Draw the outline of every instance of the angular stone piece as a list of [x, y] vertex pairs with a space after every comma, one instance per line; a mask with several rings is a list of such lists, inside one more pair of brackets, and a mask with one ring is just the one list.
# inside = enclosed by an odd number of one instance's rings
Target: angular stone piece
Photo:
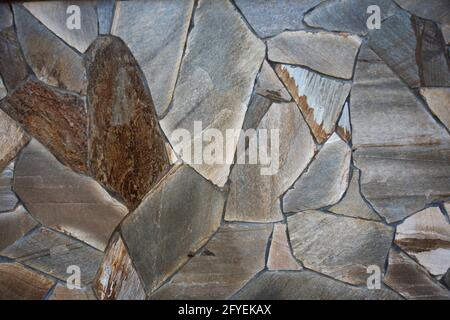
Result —
[[270, 270], [303, 270], [302, 266], [296, 261], [292, 254], [288, 240], [286, 232], [286, 224], [276, 223], [278, 224], [274, 224], [274, 228], [267, 264], [267, 268]]
[[349, 178], [349, 174], [351, 155], [351, 148], [334, 133], [333, 136], [326, 142], [308, 168], [295, 183], [292, 188], [287, 191], [283, 198], [283, 212], [295, 212], [310, 209], [316, 209], [337, 203], [341, 198], [347, 188]]
[[90, 81], [88, 87], [88, 95], [90, 127], [89, 149], [90, 168], [94, 178], [122, 197], [129, 208], [135, 208], [144, 196], [169, 168], [169, 162], [161, 132], [157, 120], [151, 96], [144, 84], [139, 67], [125, 44], [116, 37], [104, 36], [98, 38], [91, 46], [87, 54], [87, 70]]
[[291, 96], [289, 94], [277, 76], [275, 72], [266, 60], [262, 64], [261, 70], [258, 76], [255, 89], [256, 93], [267, 98], [277, 102], [288, 102], [292, 100]]
[[350, 91], [351, 87], [351, 83], [332, 79], [300, 67], [285, 65], [277, 65], [276, 70], [277, 73], [285, 84], [291, 94], [302, 112], [318, 143], [322, 143], [334, 132], [336, 123]]
[[343, 108], [341, 116], [339, 119], [336, 129], [336, 131], [343, 141], [349, 142], [351, 139], [352, 134], [351, 130], [350, 113], [348, 103], [346, 102]]
[[441, 25], [441, 31], [444, 38], [445, 44], [448, 45], [450, 44], [450, 25]]
[[75, 237], [99, 249], [104, 250], [113, 231], [127, 213], [127, 208], [109, 195], [98, 183], [91, 178], [75, 173], [61, 164], [41, 145], [34, 139], [23, 151], [21, 156], [16, 165], [14, 184], [14, 189], [20, 198], [33, 216], [44, 225]]
[[265, 255], [268, 239], [272, 231], [272, 225], [248, 225], [230, 224], [222, 227], [219, 230], [203, 249], [198, 253], [184, 266], [175, 275], [172, 279], [153, 294], [149, 299], [228, 299], [241, 288], [260, 271], [265, 267]]
[[374, 212], [364, 200], [361, 195], [360, 190], [359, 184], [360, 178], [360, 170], [356, 168], [353, 168], [353, 172], [351, 180], [348, 188], [345, 195], [339, 203], [333, 206], [329, 210], [331, 212], [347, 216], [372, 220], [381, 221], [380, 217]]
[[377, 5], [380, 9], [380, 13], [382, 21], [399, 11], [398, 8], [392, 0], [331, 0], [321, 4], [306, 14], [304, 20], [306, 24], [312, 27], [325, 29], [329, 31], [342, 31], [357, 34], [365, 34], [368, 32], [367, 23], [368, 16], [367, 9], [370, 5]]
[[13, 16], [8, 3], [0, 3], [0, 31], [1, 31], [6, 28], [11, 27], [13, 24]]
[[317, 32], [298, 31], [294, 32], [285, 32], [267, 41], [268, 51], [268, 57], [271, 61], [305, 66], [322, 73], [339, 78], [347, 79], [351, 79], [357, 53], [361, 44], [361, 39], [354, 35], [330, 33], [326, 32]]
[[33, 71], [40, 80], [50, 85], [79, 93], [85, 94], [87, 82], [82, 57], [46, 28], [24, 8], [19, 5], [14, 5], [14, 12], [18, 38], [21, 45], [24, 56]]
[[450, 299], [450, 293], [438, 283], [430, 277], [426, 271], [414, 261], [405, 254], [399, 250], [391, 249], [389, 256], [389, 263], [386, 274], [383, 281], [391, 288], [407, 299], [417, 299], [419, 300], [430, 299], [434, 300], [439, 299]]
[[392, 241], [394, 229], [381, 223], [328, 214], [316, 211], [308, 211], [293, 215], [287, 218], [289, 235], [294, 255], [306, 267], [350, 284], [366, 284], [367, 278], [367, 266], [376, 265], [382, 270]]
[[394, 0], [399, 6], [413, 14], [422, 18], [450, 25], [450, 6], [448, 0], [435, 0], [431, 1], [413, 0]]
[[[181, 144], [178, 137], [172, 137], [172, 132], [178, 128], [188, 130], [191, 135], [191, 140], [200, 139], [201, 130], [194, 130], [194, 121], [202, 121], [202, 128], [214, 128], [220, 131], [225, 138], [227, 129], [241, 129], [247, 107], [254, 85], [256, 76], [263, 61], [265, 53], [265, 47], [262, 41], [253, 35], [232, 4], [227, 1], [201, 0], [196, 10], [194, 20], [194, 26], [189, 36], [185, 55], [183, 59], [171, 109], [161, 122], [161, 126], [169, 139], [176, 153], [180, 153]], [[220, 186], [224, 186], [228, 178], [231, 163], [223, 160], [222, 164], [191, 164], [193, 168], [209, 180]], [[234, 152], [236, 143], [229, 143], [233, 148], [227, 149]], [[189, 163], [193, 163], [185, 155], [184, 160]], [[233, 154], [226, 154], [227, 159], [233, 158]]]
[[450, 225], [449, 223], [438, 207], [431, 207], [415, 214], [409, 217], [400, 224], [397, 228], [395, 239], [395, 243], [401, 247], [406, 252], [413, 257], [433, 275], [444, 275], [450, 266]]
[[262, 119], [266, 114], [269, 109], [273, 103], [273, 101], [269, 99], [258, 94], [253, 94], [251, 99], [247, 110], [242, 128], [245, 131], [249, 129], [256, 129], [259, 125]]
[[14, 209], [18, 202], [16, 195], [12, 189], [12, 182], [14, 171], [14, 162], [11, 162], [3, 171], [0, 175], [0, 212], [10, 211]]
[[441, 279], [441, 283], [443, 283], [449, 290], [450, 288], [450, 268], [449, 268], [446, 273]]
[[233, 299], [246, 300], [397, 300], [402, 298], [388, 288], [383, 287], [379, 290], [370, 290], [363, 287], [359, 287], [351, 286], [310, 271], [293, 272], [283, 271], [278, 272], [270, 271], [266, 271], [252, 281], [239, 292]]
[[14, 211], [0, 213], [0, 250], [4, 249], [26, 234], [33, 228], [38, 224], [34, 221], [28, 213], [22, 206], [18, 206]]
[[98, 5], [96, 7], [98, 19], [99, 34], [103, 35], [104, 34], [109, 34], [110, 32], [113, 18], [115, 6], [115, 0], [99, 0], [96, 5]]
[[85, 287], [78, 289], [69, 289], [66, 284], [58, 283], [49, 297], [48, 300], [97, 300], [90, 287]]
[[122, 235], [138, 273], [141, 277], [147, 294], [149, 294], [161, 284], [189, 259], [189, 255], [199, 249], [219, 227], [222, 215], [225, 199], [225, 195], [191, 168], [185, 165], [174, 167], [159, 184], [148, 194], [140, 205], [121, 225]]
[[[267, 130], [268, 141], [267, 145], [272, 144], [272, 131], [277, 129], [280, 143], [278, 155], [272, 152], [272, 162], [269, 166], [260, 162], [256, 164], [235, 164], [230, 176], [231, 184], [225, 215], [225, 219], [229, 221], [268, 222], [279, 221], [283, 219], [279, 198], [295, 181], [297, 177], [301, 174], [313, 157], [315, 152], [315, 145], [308, 127], [295, 103], [286, 103], [284, 104], [273, 104], [256, 129], [261, 130]], [[249, 151], [258, 149], [252, 147], [250, 140]]]
[[314, 7], [324, 0], [303, 0], [299, 1], [283, 0], [236, 0], [236, 5], [254, 30], [255, 30], [259, 37], [264, 38], [276, 35], [285, 30], [299, 30], [308, 28], [302, 21], [305, 12]]
[[36, 272], [30, 270], [17, 263], [0, 263], [0, 300], [38, 300], [43, 299], [52, 286], [53, 285], [53, 281]]
[[21, 149], [29, 140], [28, 136], [19, 125], [4, 112], [0, 109], [0, 171], [3, 171], [10, 161], [15, 158], [18, 153]]
[[111, 33], [118, 36], [125, 41], [142, 69], [146, 78], [159, 116], [165, 115], [172, 99], [185, 44], [194, 4], [194, 0], [176, 1], [154, 1], [138, 0], [133, 2], [123, 1], [117, 2], [114, 20]]
[[95, 291], [99, 299], [104, 300], [144, 300], [146, 296], [145, 292], [138, 275], [134, 267], [121, 237], [116, 234], [112, 240], [110, 245], [106, 253], [102, 264], [93, 285]]
[[72, 274], [67, 272], [69, 266], [75, 265], [79, 267], [81, 272], [81, 284], [89, 284], [93, 279], [102, 259], [102, 253], [82, 243], [48, 229], [41, 227], [30, 234], [20, 239], [10, 246], [0, 252], [0, 255], [13, 259], [26, 265], [55, 277], [61, 280], [66, 281]]
[[0, 100], [4, 98], [7, 94], [7, 91], [1, 78], [0, 76]]
[[76, 28], [69, 28], [67, 24], [72, 25], [76, 23], [71, 17], [78, 12], [73, 9], [68, 7], [72, 4], [63, 1], [41, 1], [37, 2], [27, 2], [22, 5], [29, 11], [49, 29], [70, 45], [82, 53], [84, 53], [97, 36], [98, 32], [98, 25], [96, 9], [94, 1], [77, 1], [75, 5], [79, 7], [80, 21], [80, 29]]
[[450, 88], [421, 88], [420, 93], [426, 101], [429, 107], [432, 111], [446, 127], [450, 130]]

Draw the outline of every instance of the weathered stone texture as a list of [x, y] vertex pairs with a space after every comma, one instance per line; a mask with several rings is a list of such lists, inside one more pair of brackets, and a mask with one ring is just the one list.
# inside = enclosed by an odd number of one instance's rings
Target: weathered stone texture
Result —
[[69, 289], [66, 284], [58, 283], [48, 298], [48, 300], [96, 300], [95, 296], [92, 291], [91, 287], [85, 287], [78, 289]]
[[28, 136], [19, 125], [4, 112], [0, 109], [0, 171], [3, 171], [8, 164], [15, 158], [18, 153], [22, 148], [29, 140]]
[[278, 223], [274, 225], [274, 230], [272, 236], [271, 244], [268, 257], [267, 266], [268, 270], [301, 270], [302, 266], [296, 261], [292, 254], [286, 232], [286, 225], [284, 224]]
[[37, 225], [36, 221], [32, 219], [28, 212], [22, 206], [18, 206], [14, 211], [0, 213], [0, 250], [4, 249], [26, 234]]

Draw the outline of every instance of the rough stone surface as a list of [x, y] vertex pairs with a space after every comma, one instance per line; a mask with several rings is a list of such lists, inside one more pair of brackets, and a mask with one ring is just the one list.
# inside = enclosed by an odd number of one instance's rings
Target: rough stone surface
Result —
[[300, 67], [285, 65], [277, 65], [276, 70], [277, 73], [285, 84], [291, 94], [302, 112], [316, 139], [319, 143], [323, 143], [335, 130], [335, 126], [351, 88], [351, 83], [332, 79]]
[[256, 129], [267, 112], [273, 103], [273, 101], [265, 97], [258, 94], [253, 94], [247, 110], [242, 128], [245, 131], [249, 129]]
[[357, 36], [324, 32], [316, 32], [298, 31], [296, 32], [285, 32], [267, 41], [268, 53], [268, 57], [271, 61], [305, 66], [322, 73], [339, 78], [347, 79], [351, 79], [355, 60], [357, 54], [362, 40]]
[[113, 231], [128, 211], [126, 207], [110, 196], [97, 182], [90, 178], [73, 172], [61, 164], [41, 145], [34, 139], [23, 151], [16, 165], [14, 182], [13, 186], [15, 191], [33, 216], [44, 225], [75, 237], [103, 251]]
[[7, 94], [7, 91], [1, 78], [0, 76], [0, 100], [4, 98]]
[[96, 9], [98, 18], [98, 22], [99, 34], [103, 35], [105, 34], [109, 34], [110, 32], [114, 14], [115, 4], [115, 0], [98, 0], [97, 3]]
[[231, 224], [223, 226], [219, 230], [203, 249], [197, 254], [165, 285], [158, 290], [150, 299], [226, 299], [230, 297], [242, 287], [260, 271], [265, 267], [265, 255], [268, 239], [272, 231], [272, 225], [247, 225]]
[[119, 38], [103, 36], [97, 39], [92, 45], [87, 53], [87, 70], [90, 81], [88, 87], [88, 97], [90, 126], [89, 149], [90, 168], [95, 179], [100, 182], [123, 198], [128, 207], [135, 208], [144, 196], [169, 168], [169, 162], [161, 132], [157, 120], [151, 96], [145, 87], [138, 65], [124, 43]]
[[91, 288], [87, 287], [82, 288], [78, 289], [68, 289], [66, 284], [58, 283], [50, 295], [48, 300], [96, 300], [95, 296], [93, 293]]
[[12, 26], [13, 22], [13, 16], [8, 3], [0, 3], [0, 31], [4, 29]]
[[[189, 36], [185, 55], [183, 59], [171, 109], [161, 122], [162, 127], [174, 148], [175, 152], [180, 153], [180, 144], [175, 141], [172, 136], [173, 131], [178, 128], [188, 130], [191, 135], [192, 141], [201, 137], [194, 130], [194, 121], [202, 121], [202, 128], [212, 127], [217, 129], [225, 136], [226, 129], [241, 129], [257, 74], [263, 61], [265, 53], [265, 46], [257, 37], [253, 35], [232, 4], [224, 1], [200, 0], [194, 18], [194, 27]], [[222, 164], [211, 165], [205, 164], [191, 164], [192, 167], [209, 180], [221, 187], [226, 183], [230, 169], [230, 163], [223, 160]], [[226, 154], [225, 157], [233, 158], [233, 154]]]
[[28, 213], [22, 206], [18, 206], [14, 211], [0, 213], [0, 250], [4, 249], [26, 234], [33, 228], [38, 224], [33, 220]]
[[450, 88], [421, 88], [420, 93], [426, 101], [429, 107], [432, 111], [446, 127], [450, 130]]
[[393, 229], [381, 223], [323, 213], [316, 211], [306, 211], [291, 216], [287, 218], [289, 235], [294, 255], [306, 267], [350, 284], [366, 284], [367, 278], [367, 266], [376, 265], [382, 270], [393, 238]]
[[0, 171], [3, 171], [13, 158], [14, 159], [23, 146], [30, 140], [28, 136], [19, 125], [4, 112], [0, 109]]
[[265, 60], [262, 65], [261, 70], [258, 76], [255, 89], [256, 93], [267, 98], [277, 102], [288, 102], [292, 100], [292, 98], [289, 94], [268, 62]]
[[14, 162], [11, 162], [3, 171], [0, 175], [0, 212], [11, 211], [17, 206], [18, 200], [12, 188], [12, 182], [14, 171]]
[[450, 44], [450, 24], [448, 25], [441, 25], [441, 31], [444, 38], [445, 44], [448, 45]]
[[132, 2], [122, 1], [117, 2], [115, 15], [111, 33], [120, 37], [125, 41], [145, 74], [156, 108], [157, 113], [161, 116], [165, 114], [171, 101], [185, 44], [194, 2], [193, 0], [181, 1], [151, 1], [140, 0]]
[[[257, 130], [267, 130], [269, 140], [267, 144], [271, 143], [271, 130], [278, 130], [280, 143], [278, 154], [271, 153], [272, 161], [278, 160], [277, 165], [270, 163], [274, 170], [268, 170], [268, 166], [260, 162], [256, 164], [235, 164], [230, 176], [231, 183], [225, 216], [225, 220], [233, 220], [259, 222], [279, 221], [283, 218], [279, 198], [295, 181], [297, 177], [301, 174], [313, 157], [315, 152], [315, 145], [308, 128], [297, 106], [293, 103], [286, 104], [273, 104], [258, 125]], [[264, 170], [272, 172], [266, 176]]]
[[123, 237], [135, 266], [143, 281], [147, 294], [151, 293], [188, 260], [188, 256], [200, 248], [218, 228], [221, 220], [225, 199], [225, 195], [188, 166], [182, 165], [172, 169], [167, 175], [146, 197], [138, 208], [126, 218], [121, 227]]
[[343, 140], [347, 142], [351, 141], [352, 133], [350, 118], [350, 113], [348, 104], [347, 101], [344, 105], [341, 116], [339, 119], [336, 129], [336, 131], [341, 138]]
[[431, 1], [411, 0], [394, 0], [399, 6], [413, 14], [422, 18], [436, 21], [441, 23], [450, 25], [450, 6], [447, 0], [435, 0]]
[[335, 134], [325, 143], [325, 144], [307, 169], [294, 184], [292, 188], [287, 191], [283, 198], [283, 212], [295, 212], [310, 209], [316, 209], [337, 203], [341, 198], [347, 188], [349, 178], [349, 174], [351, 155], [351, 148]]
[[267, 264], [267, 268], [270, 270], [301, 270], [302, 266], [296, 261], [292, 254], [286, 232], [286, 225], [284, 224], [278, 223], [274, 225], [274, 230], [272, 236], [271, 244]]

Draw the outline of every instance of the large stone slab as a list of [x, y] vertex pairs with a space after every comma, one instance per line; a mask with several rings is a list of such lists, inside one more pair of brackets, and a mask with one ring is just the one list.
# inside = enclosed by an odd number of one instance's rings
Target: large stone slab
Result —
[[429, 107], [432, 111], [446, 127], [450, 130], [450, 88], [433, 88], [421, 88], [420, 93], [426, 101]]
[[172, 169], [167, 175], [146, 197], [137, 209], [127, 217], [121, 226], [122, 235], [138, 273], [141, 277], [147, 294], [151, 293], [188, 260], [190, 255], [201, 247], [218, 228], [221, 220], [226, 195], [185, 164]]
[[171, 280], [152, 295], [149, 299], [228, 299], [265, 267], [265, 255], [268, 239], [272, 231], [272, 225], [251, 225], [229, 224], [220, 228], [219, 230], [203, 249], [192, 258]]
[[[68, 6], [74, 5], [65, 1], [40, 1], [38, 2], [27, 2], [22, 5], [29, 11], [49, 29], [68, 44], [82, 53], [84, 53], [91, 43], [96, 37], [98, 33], [98, 24], [95, 3], [91, 1], [77, 1], [75, 5], [79, 8], [77, 12]], [[69, 28], [68, 23], [72, 25], [77, 14], [79, 14], [80, 20], [79, 28]]]
[[351, 88], [351, 83], [346, 81], [341, 81], [329, 78], [303, 68], [289, 65], [277, 65], [275, 70], [285, 84], [291, 94], [302, 112], [318, 143], [322, 143], [334, 132], [337, 121]]
[[277, 102], [288, 102], [292, 100], [292, 97], [291, 97], [282, 83], [279, 79], [275, 72], [267, 61], [268, 60], [264, 60], [257, 80], [255, 88], [255, 92], [260, 95]]
[[28, 212], [22, 206], [18, 206], [14, 211], [0, 213], [0, 250], [4, 249], [26, 234], [33, 228], [37, 225], [36, 221], [32, 219]]
[[320, 150], [316, 157], [312, 162], [307, 169], [294, 184], [292, 188], [287, 191], [283, 197], [283, 212], [296, 212], [309, 209], [316, 209], [337, 203], [341, 198], [347, 188], [349, 177], [351, 154], [351, 148], [335, 134], [325, 143], [325, 144]]
[[267, 265], [268, 270], [303, 270], [302, 266], [296, 261], [292, 254], [289, 242], [286, 231], [287, 231], [286, 224], [277, 223], [275, 224], [268, 256]]
[[13, 188], [33, 216], [44, 225], [60, 231], [79, 239], [99, 249], [104, 250], [113, 231], [128, 212], [127, 208], [108, 194], [98, 183], [91, 178], [75, 173], [60, 163], [41, 145], [34, 139], [23, 151], [16, 165]]
[[[272, 144], [272, 130], [278, 130], [279, 149], [278, 154], [271, 152], [272, 161], [270, 165], [274, 169], [268, 170], [269, 166], [260, 161], [256, 164], [235, 164], [230, 175], [231, 185], [225, 215], [226, 220], [234, 220], [254, 222], [266, 222], [283, 220], [279, 198], [294, 183], [296, 178], [301, 174], [311, 160], [315, 153], [315, 145], [311, 135], [309, 129], [295, 103], [287, 104], [273, 104], [258, 125], [257, 130], [267, 130], [268, 142], [261, 142], [267, 145]], [[247, 152], [258, 152], [250, 146]], [[265, 170], [270, 172], [266, 175]]]
[[158, 123], [151, 96], [144, 84], [144, 80], [137, 64], [129, 50], [121, 40], [115, 37], [102, 36], [98, 38], [91, 46], [87, 54], [86, 65], [89, 79], [88, 92], [88, 114], [90, 121], [89, 151], [90, 167], [93, 177], [122, 198], [129, 208], [135, 208], [144, 196], [169, 168], [169, 162], [161, 132]]
[[14, 171], [14, 162], [11, 162], [3, 171], [0, 175], [0, 212], [12, 211], [17, 205], [18, 201], [17, 197], [12, 188], [12, 182]]
[[18, 153], [22, 148], [29, 140], [28, 136], [19, 125], [4, 112], [0, 108], [0, 146], [1, 144], [0, 153], [0, 170], [3, 171], [8, 164], [15, 158]]
[[443, 24], [450, 24], [450, 6], [447, 0], [435, 0], [426, 2], [419, 0], [394, 0], [399, 6], [413, 14], [422, 18], [432, 20], [439, 22]]
[[353, 70], [357, 53], [361, 44], [361, 39], [355, 35], [321, 32], [295, 31], [297, 32], [285, 32], [267, 41], [268, 53], [269, 60], [276, 62], [305, 66], [322, 73], [339, 78], [348, 79], [352, 79]]
[[90, 287], [85, 287], [78, 289], [69, 289], [66, 284], [58, 283], [55, 287], [52, 292], [48, 298], [48, 300], [57, 300], [61, 301], [70, 300], [97, 300]]
[[151, 1], [140, 0], [131, 2], [125, 1], [117, 1], [116, 9], [111, 33], [122, 38], [128, 46], [145, 74], [155, 105], [157, 113], [161, 116], [166, 113], [172, 98], [184, 49], [194, 2], [193, 0], [181, 1]]
[[342, 281], [352, 284], [366, 284], [368, 276], [367, 270], [368, 266], [376, 265], [383, 271], [385, 262], [393, 237], [394, 229], [381, 223], [312, 211], [306, 211], [287, 217], [289, 235], [294, 255], [306, 267]]
[[[167, 114], [161, 122], [162, 127], [174, 148], [175, 152], [180, 153], [181, 143], [170, 135], [178, 128], [189, 130], [192, 140], [199, 139], [204, 130], [198, 133], [194, 132], [194, 121], [202, 121], [202, 128], [214, 128], [219, 130], [225, 138], [227, 129], [241, 129], [245, 114], [254, 85], [256, 76], [265, 56], [265, 46], [249, 29], [239, 14], [231, 3], [223, 1], [201, 0], [196, 10], [194, 20], [194, 26], [189, 36], [186, 50], [174, 95], [172, 106]], [[190, 161], [193, 168], [208, 179], [219, 186], [223, 186], [227, 181], [231, 164], [226, 161], [221, 164], [209, 165], [204, 163], [200, 164], [194, 164]], [[226, 154], [225, 157], [233, 158], [233, 154]], [[231, 146], [235, 147], [237, 142], [232, 141]], [[236, 149], [229, 147], [230, 153]], [[185, 155], [183, 160], [188, 161]]]

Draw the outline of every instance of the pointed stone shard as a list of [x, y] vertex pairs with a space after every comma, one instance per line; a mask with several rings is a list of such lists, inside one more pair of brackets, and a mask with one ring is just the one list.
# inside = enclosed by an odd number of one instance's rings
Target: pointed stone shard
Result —
[[342, 31], [357, 34], [364, 34], [368, 33], [367, 22], [369, 15], [367, 12], [368, 7], [372, 5], [377, 5], [380, 9], [381, 19], [382, 21], [399, 11], [398, 8], [392, 0], [332, 0], [321, 4], [306, 14], [304, 20], [306, 24], [312, 27], [325, 29], [329, 31]]
[[120, 235], [116, 234], [112, 239], [111, 243], [106, 253], [99, 271], [93, 285], [95, 291], [100, 300], [143, 300], [147, 297], [138, 275], [133, 265], [127, 250]]
[[86, 65], [89, 79], [88, 92], [88, 115], [90, 120], [89, 155], [91, 172], [94, 178], [122, 197], [129, 208], [135, 208], [144, 196], [169, 168], [169, 162], [161, 132], [158, 123], [151, 96], [144, 84], [139, 67], [125, 44], [118, 37], [104, 36], [98, 38], [91, 46], [87, 54]]
[[352, 178], [346, 193], [343, 198], [340, 202], [328, 210], [334, 213], [352, 217], [361, 218], [372, 220], [381, 221], [380, 217], [375, 213], [363, 199], [360, 193], [359, 181], [360, 179], [360, 170], [356, 168], [353, 168], [353, 173]]
[[[202, 121], [202, 128], [214, 128], [220, 131], [225, 138], [227, 129], [241, 129], [256, 77], [265, 55], [265, 47], [262, 41], [253, 35], [232, 4], [226, 1], [200, 0], [194, 18], [194, 27], [190, 33], [177, 84], [171, 109], [160, 123], [175, 150], [179, 155], [181, 147], [178, 137], [171, 137], [175, 129], [184, 129], [190, 132], [191, 141], [201, 138], [204, 130], [194, 130], [194, 121]], [[191, 164], [192, 167], [206, 178], [219, 186], [224, 186], [228, 178], [231, 164], [224, 160], [221, 164]], [[237, 141], [231, 141], [229, 152], [234, 152]], [[233, 158], [233, 154], [226, 154], [225, 157]], [[184, 157], [185, 162], [193, 163]]]
[[58, 283], [49, 297], [48, 300], [97, 300], [90, 287], [86, 287], [78, 289], [69, 289], [66, 284]]
[[256, 129], [259, 125], [262, 119], [266, 114], [269, 109], [273, 103], [273, 101], [269, 99], [258, 94], [254, 94], [252, 97], [247, 110], [242, 128], [245, 131], [249, 129]]
[[[23, 4], [27, 10], [33, 14], [38, 19], [49, 29], [70, 45], [82, 53], [84, 53], [89, 46], [95, 39], [98, 33], [98, 26], [97, 15], [94, 2], [90, 1], [77, 1], [76, 5], [79, 9], [77, 10], [71, 7], [71, 3], [64, 1], [41, 1], [37, 2], [27, 2]], [[79, 29], [76, 24], [78, 15], [80, 19]], [[68, 25], [72, 26], [69, 29]]]
[[347, 188], [348, 183], [351, 155], [351, 148], [336, 135], [338, 134], [333, 134], [333, 136], [326, 142], [308, 168], [295, 183], [292, 188], [287, 191], [283, 198], [283, 212], [296, 212], [311, 209], [316, 209], [337, 203], [341, 198]]
[[419, 17], [426, 19], [431, 20], [445, 24], [450, 24], [450, 6], [447, 0], [435, 0], [426, 2], [421, 0], [394, 0], [399, 6], [413, 14]]
[[279, 272], [266, 271], [253, 280], [238, 293], [232, 299], [245, 300], [393, 300], [402, 299], [395, 292], [385, 287], [378, 290], [370, 290], [363, 287], [357, 287], [349, 285], [343, 283], [313, 272], [304, 270], [300, 272], [278, 271]]
[[275, 72], [270, 65], [265, 59], [257, 80], [255, 89], [256, 93], [267, 98], [277, 102], [288, 102], [292, 100], [291, 96], [289, 94], [281, 82], [278, 78]]
[[0, 171], [3, 171], [10, 161], [14, 159], [18, 153], [22, 148], [29, 140], [28, 136], [19, 125], [4, 112], [0, 109]]
[[98, 0], [96, 6], [97, 13], [98, 19], [99, 34], [103, 35], [105, 34], [109, 34], [111, 29], [112, 22], [114, 14], [115, 2], [115, 0]]
[[386, 257], [390, 248], [394, 232], [393, 228], [387, 226], [381, 223], [323, 213], [318, 211], [306, 211], [287, 217], [289, 235], [294, 255], [298, 259], [308, 268], [345, 282], [357, 285], [366, 284], [367, 278], [367, 267], [374, 264], [383, 270]]
[[399, 250], [391, 249], [389, 256], [389, 263], [387, 272], [384, 278], [384, 283], [407, 299], [417, 299], [419, 300], [430, 299], [434, 300], [439, 299], [450, 299], [450, 292], [447, 290], [428, 275], [427, 271], [410, 258], [405, 254]]
[[292, 254], [288, 240], [286, 232], [286, 224], [276, 223], [278, 224], [274, 224], [274, 228], [267, 264], [267, 268], [270, 270], [303, 270], [302, 266], [296, 261]]
[[42, 81], [50, 85], [78, 93], [85, 94], [87, 84], [84, 65], [82, 57], [46, 28], [24, 8], [20, 5], [14, 5], [14, 12], [18, 38], [22, 48], [25, 58], [35, 74]]
[[36, 272], [28, 269], [17, 263], [0, 263], [0, 300], [42, 300], [53, 285], [53, 281]]
[[426, 101], [429, 107], [432, 111], [446, 127], [450, 130], [450, 88], [441, 87], [443, 88], [421, 88], [420, 93]]
[[1, 78], [0, 76], [0, 100], [4, 98], [7, 94], [7, 91]]
[[218, 228], [221, 220], [225, 199], [225, 195], [191, 168], [185, 165], [174, 167], [145, 198], [138, 208], [126, 218], [121, 227], [122, 235], [138, 273], [141, 277], [147, 294], [151, 293], [188, 260], [190, 255], [201, 247]]
[[276, 70], [277, 73], [285, 84], [291, 94], [302, 112], [318, 143], [322, 143], [334, 132], [336, 123], [350, 91], [351, 87], [351, 83], [332, 79], [300, 67], [285, 65], [277, 65]]
[[172, 279], [153, 294], [149, 299], [228, 299], [241, 288], [260, 271], [265, 267], [265, 255], [268, 239], [272, 230], [272, 225], [253, 225], [227, 224], [218, 231], [202, 251], [193, 257]]
[[342, 111], [342, 113], [337, 125], [336, 131], [343, 141], [350, 142], [352, 133], [351, 130], [350, 115], [348, 103], [346, 102]]
[[29, 214], [22, 206], [18, 206], [14, 211], [0, 213], [0, 250], [4, 249], [26, 234], [38, 224], [31, 218]]
[[13, 24], [13, 16], [9, 6], [9, 3], [3, 2], [4, 3], [0, 3], [0, 31], [2, 31], [2, 30], [12, 26]]
[[194, 1], [190, 0], [184, 1], [151, 1], [140, 0], [132, 2], [122, 1], [117, 2], [114, 20], [111, 33], [118, 36], [125, 41], [142, 69], [146, 78], [159, 116], [165, 115], [171, 101], [176, 82], [190, 22]]
[[305, 66], [322, 73], [339, 78], [347, 79], [351, 79], [356, 56], [362, 41], [359, 37], [351, 35], [322, 32], [297, 31], [295, 32], [285, 32], [267, 41], [269, 60], [276, 62]]
[[11, 162], [3, 171], [0, 175], [0, 212], [12, 211], [17, 206], [18, 200], [12, 188], [12, 182], [14, 171], [14, 162]]
[[422, 265], [433, 275], [444, 275], [450, 266], [450, 225], [449, 223], [438, 207], [431, 207], [415, 214], [408, 218], [397, 226], [397, 230], [395, 238], [395, 243], [411, 256], [415, 258]]
[[[313, 157], [315, 152], [315, 145], [308, 128], [297, 106], [293, 103], [273, 104], [256, 129], [267, 131], [268, 141], [263, 142], [265, 146], [272, 144], [272, 134], [274, 130], [278, 130], [278, 139], [281, 143], [277, 152], [271, 151], [271, 164], [265, 164], [260, 161], [256, 164], [235, 164], [230, 176], [231, 183], [225, 216], [226, 221], [268, 222], [279, 221], [283, 219], [279, 198], [295, 181], [297, 177], [301, 174]], [[251, 140], [247, 152], [256, 152], [257, 147], [251, 147]]]
[[63, 232], [81, 240], [103, 251], [113, 231], [127, 213], [127, 208], [109, 195], [98, 183], [91, 178], [77, 174], [61, 164], [41, 145], [34, 139], [24, 150], [16, 165], [14, 182], [13, 186], [18, 195], [33, 216], [40, 222], [49, 227]]

